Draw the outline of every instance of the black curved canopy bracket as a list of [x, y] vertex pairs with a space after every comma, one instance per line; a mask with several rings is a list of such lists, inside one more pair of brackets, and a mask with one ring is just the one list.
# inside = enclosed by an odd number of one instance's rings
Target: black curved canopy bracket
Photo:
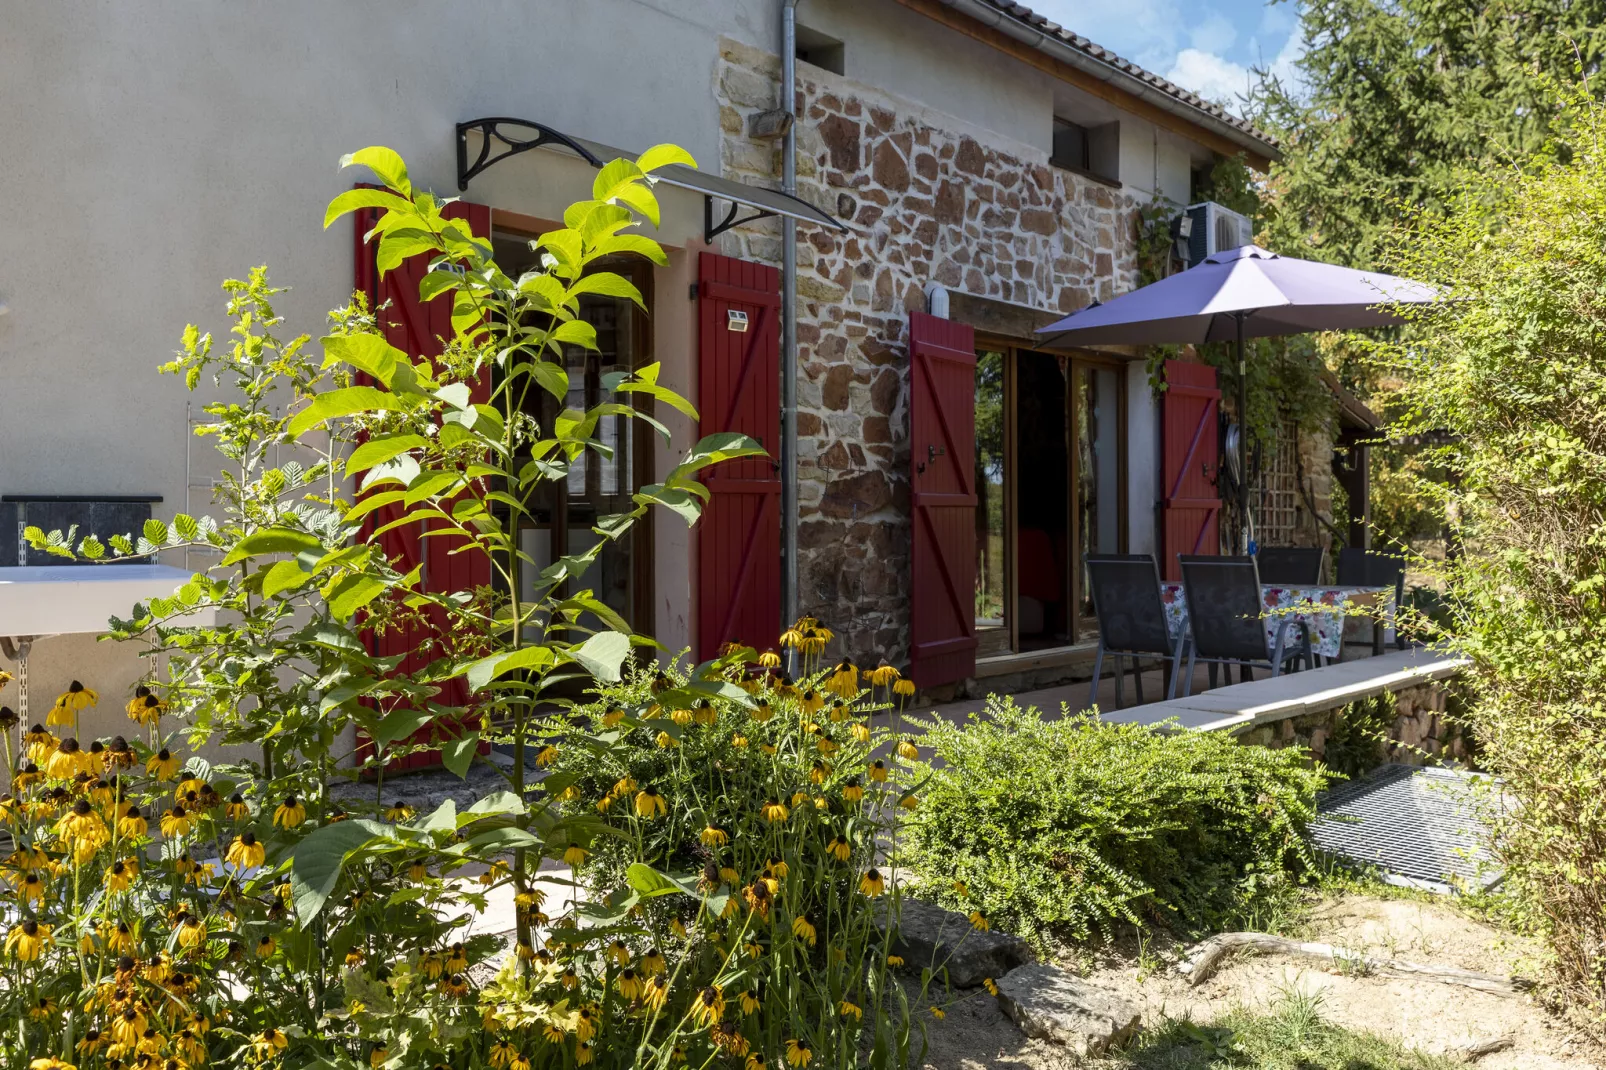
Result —
[[[471, 180], [497, 162], [532, 149], [560, 145], [570, 150], [595, 168], [602, 168], [603, 162], [573, 138], [545, 125], [525, 120], [507, 117], [486, 117], [456, 124], [458, 173], [457, 184], [460, 192], [466, 190]], [[473, 130], [479, 131], [482, 136], [478, 154], [473, 163], [468, 162], [467, 133]], [[509, 128], [522, 128], [533, 132], [533, 136], [522, 135]], [[503, 150], [492, 155], [495, 142], [504, 146]]]

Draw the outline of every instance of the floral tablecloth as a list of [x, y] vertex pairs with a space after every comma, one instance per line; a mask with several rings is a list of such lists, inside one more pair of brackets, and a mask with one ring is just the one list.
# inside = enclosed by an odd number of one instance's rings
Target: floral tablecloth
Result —
[[[1347, 614], [1353, 638], [1362, 638], [1354, 634], [1356, 625], [1361, 625], [1368, 640], [1380, 605], [1388, 639], [1393, 637], [1394, 589], [1390, 587], [1285, 586], [1261, 585], [1261, 600], [1269, 650], [1283, 621], [1291, 617], [1306, 623], [1310, 627], [1313, 652], [1324, 658], [1338, 658], [1344, 639]], [[1172, 638], [1187, 629], [1189, 619], [1184, 585], [1180, 582], [1164, 582], [1162, 586], [1162, 600]], [[1291, 634], [1286, 642], [1292, 643], [1296, 640]]]

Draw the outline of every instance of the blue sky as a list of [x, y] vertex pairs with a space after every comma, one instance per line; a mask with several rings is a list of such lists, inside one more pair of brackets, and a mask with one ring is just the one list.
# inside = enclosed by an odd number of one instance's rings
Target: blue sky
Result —
[[1269, 4], [1259, 0], [1021, 0], [1026, 6], [1109, 49], [1201, 95], [1237, 109], [1236, 96], [1244, 92], [1253, 67], [1271, 67], [1288, 80], [1299, 52], [1297, 0]]

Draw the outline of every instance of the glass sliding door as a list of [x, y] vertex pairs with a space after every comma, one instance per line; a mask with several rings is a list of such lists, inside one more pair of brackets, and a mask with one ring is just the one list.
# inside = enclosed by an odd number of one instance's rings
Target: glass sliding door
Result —
[[1035, 351], [1003, 344], [979, 349], [976, 378], [976, 622], [979, 658], [1064, 648], [1086, 639], [1095, 629], [1083, 562], [1090, 552], [1118, 552], [1125, 547], [1124, 378], [1120, 366], [1112, 361]]

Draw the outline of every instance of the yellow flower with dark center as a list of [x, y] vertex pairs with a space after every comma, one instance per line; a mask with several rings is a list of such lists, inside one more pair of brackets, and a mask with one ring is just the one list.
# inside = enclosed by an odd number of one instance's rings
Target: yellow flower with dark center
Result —
[[809, 796], [806, 792], [799, 790], [793, 794], [790, 801], [793, 807], [797, 807], [801, 806], [808, 801]]
[[903, 697], [912, 697], [916, 691], [915, 683], [910, 679], [906, 677], [896, 681], [893, 686], [893, 690], [894, 694]]
[[787, 819], [789, 815], [789, 810], [785, 804], [772, 797], [768, 799], [761, 809], [762, 816], [770, 823], [778, 823]]
[[296, 827], [304, 821], [306, 816], [305, 806], [293, 795], [286, 795], [281, 803], [276, 807], [272, 821], [274, 826], [288, 829]]
[[543, 1027], [543, 1035], [548, 1042], [556, 1044], [561, 1043], [566, 1039], [567, 1033], [559, 1023], [550, 1021]]
[[739, 1003], [743, 1014], [749, 1016], [760, 1010], [763, 1004], [762, 993], [757, 989], [748, 989], [740, 994]]
[[[795, 625], [782, 633], [779, 639], [780, 645], [791, 648], [800, 648], [804, 641], [804, 636], [800, 627]], [[779, 667], [779, 659], [777, 656], [775, 665], [770, 667]]]
[[57, 827], [58, 835], [64, 840], [72, 841], [87, 840], [97, 846], [108, 839], [109, 834], [104, 822], [87, 799], [79, 798], [60, 820]]
[[848, 862], [852, 852], [851, 842], [838, 836], [833, 836], [826, 846], [826, 853], [840, 862]]
[[85, 1056], [94, 1055], [106, 1046], [106, 1039], [100, 1031], [95, 1029], [90, 1029], [78, 1041], [75, 1047], [79, 1054]]
[[786, 1062], [790, 1065], [796, 1067], [805, 1066], [811, 1062], [813, 1057], [812, 1052], [805, 1042], [792, 1038], [786, 1041]]
[[35, 871], [13, 877], [19, 896], [27, 906], [43, 901], [46, 885]]
[[38, 997], [29, 1007], [28, 1015], [33, 1020], [39, 1022], [51, 1022], [59, 1016], [59, 1006], [54, 998], [47, 995]]
[[699, 836], [700, 842], [706, 846], [721, 846], [727, 843], [729, 838], [727, 833], [715, 826], [707, 825]]
[[265, 1059], [288, 1047], [288, 1039], [285, 1034], [269, 1026], [251, 1040], [251, 1046], [259, 1059]]
[[912, 761], [918, 760], [919, 756], [919, 752], [917, 748], [911, 740], [905, 738], [900, 740], [897, 746], [897, 754], [902, 758]]
[[660, 731], [655, 738], [655, 744], [661, 749], [667, 750], [676, 748], [680, 745], [679, 741], [666, 731]]
[[678, 917], [670, 918], [669, 927], [672, 934], [681, 939], [688, 939], [688, 933], [683, 920]]
[[22, 962], [37, 961], [50, 940], [51, 926], [29, 919], [14, 925], [8, 932], [5, 943], [5, 950], [8, 955]]
[[902, 957], [894, 954], [888, 954], [885, 960], [887, 967], [896, 969], [904, 966], [905, 962]]
[[627, 776], [617, 781], [611, 790], [611, 794], [618, 796], [624, 796], [636, 790], [638, 786], [636, 782], [633, 778]]
[[600, 720], [604, 728], [610, 728], [614, 727], [623, 721], [626, 716], [626, 712], [622, 709], [613, 709], [606, 712]]
[[193, 776], [189, 776], [180, 780], [174, 790], [175, 801], [185, 801], [194, 802], [198, 797], [198, 793], [207, 786], [204, 781]]
[[545, 746], [537, 753], [536, 760], [536, 764], [540, 767], [545, 767], [554, 763], [559, 758], [559, 750], [557, 746], [549, 744]]
[[853, 738], [860, 743], [870, 743], [872, 736], [870, 725], [863, 723], [859, 723], [851, 726], [849, 731]]
[[824, 706], [824, 696], [810, 688], [802, 697], [800, 701], [801, 707], [805, 713], [811, 716]]
[[564, 863], [572, 867], [578, 867], [584, 863], [588, 854], [587, 850], [577, 845], [571, 845], [564, 851], [563, 858]]
[[[389, 1060], [389, 1053], [387, 1048], [379, 1047], [370, 1052], [368, 1059], [371, 1070], [379, 1070], [380, 1067]], [[498, 1065], [493, 1062], [493, 1066]]]
[[460, 942], [454, 942], [449, 948], [444, 965], [446, 970], [450, 972], [465, 972], [469, 966], [464, 945]]
[[767, 862], [766, 868], [775, 878], [785, 879], [789, 874], [789, 865], [783, 860], [779, 860], [771, 858]]
[[494, 860], [488, 867], [485, 873], [480, 874], [476, 881], [485, 886], [491, 886], [509, 877], [511, 872], [508, 863], [502, 860]]
[[635, 1000], [642, 992], [642, 981], [634, 969], [626, 968], [619, 973], [615, 982], [616, 987], [622, 996], [627, 1000]]
[[73, 726], [75, 718], [74, 710], [61, 702], [59, 698], [47, 714], [45, 724], [51, 726]]
[[888, 770], [884, 762], [880, 758], [872, 762], [868, 768], [868, 775], [871, 781], [879, 783], [885, 782], [888, 777]]
[[731, 738], [731, 742], [732, 746], [741, 749], [745, 748], [749, 745], [749, 741], [746, 736], [737, 734]]
[[468, 993], [469, 987], [465, 977], [459, 973], [453, 973], [447, 975], [441, 983], [442, 992], [453, 997], [461, 997]]
[[160, 821], [160, 828], [164, 837], [171, 838], [179, 838], [188, 834], [192, 826], [192, 817], [182, 804], [176, 804], [169, 810], [163, 812]]
[[635, 812], [644, 819], [650, 819], [656, 816], [664, 816], [667, 812], [667, 801], [653, 787], [648, 786], [636, 795], [634, 801]]
[[631, 955], [628, 947], [622, 939], [616, 939], [606, 948], [605, 957], [620, 966], [627, 966], [630, 962]]
[[136, 760], [136, 756], [125, 739], [121, 736], [114, 736], [107, 748], [107, 766], [114, 768], [132, 768]]
[[429, 873], [426, 862], [422, 859], [415, 859], [409, 863], [406, 871], [408, 879], [416, 883], [428, 879]]
[[945, 1011], [941, 1008], [933, 1005], [930, 1010], [934, 1018], [940, 1021], [946, 1017]]
[[837, 753], [840, 749], [840, 745], [828, 734], [822, 734], [817, 738], [816, 743], [817, 749], [824, 755], [829, 757]]
[[750, 718], [757, 723], [764, 723], [769, 721], [774, 717], [773, 709], [767, 701], [760, 701], [749, 713]]
[[438, 952], [430, 951], [420, 955], [417, 965], [418, 970], [428, 979], [433, 980], [439, 978], [443, 972], [443, 957]]
[[843, 788], [843, 799], [850, 803], [857, 803], [861, 801], [864, 793], [861, 781], [858, 777], [853, 777], [847, 781]]
[[657, 947], [653, 947], [644, 954], [638, 965], [642, 973], [647, 976], [654, 976], [664, 973], [667, 968], [667, 961]]
[[241, 793], [236, 792], [230, 796], [225, 808], [225, 816], [232, 821], [246, 820], [249, 816], [249, 807]]
[[655, 1011], [661, 1010], [666, 1002], [669, 989], [667, 980], [662, 976], [651, 976], [644, 981], [642, 985], [641, 999], [644, 1006]]
[[132, 884], [138, 873], [137, 863], [132, 859], [119, 860], [106, 870], [103, 880], [107, 891], [111, 893], [120, 893], [126, 891]]
[[829, 765], [819, 760], [815, 760], [812, 765], [810, 772], [810, 781], [815, 784], [823, 784], [828, 777], [831, 770]]
[[791, 928], [793, 933], [797, 938], [806, 942], [812, 947], [816, 945], [817, 939], [817, 928], [805, 917], [800, 915], [794, 918]]
[[872, 868], [864, 873], [860, 881], [860, 891], [868, 897], [878, 897], [885, 892], [885, 879], [878, 869]]
[[596, 1012], [591, 1007], [582, 1007], [577, 1014], [575, 1025], [575, 1034], [582, 1043], [589, 1042], [595, 1034], [598, 1024], [598, 1018]]
[[863, 1011], [859, 1006], [845, 999], [839, 1003], [838, 1010], [843, 1017], [852, 1017], [857, 1021], [861, 1021], [863, 1016]]
[[151, 757], [146, 764], [147, 772], [161, 780], [171, 780], [176, 774], [180, 765], [177, 757], [164, 747]]
[[100, 932], [108, 952], [115, 953], [121, 953], [132, 949], [134, 942], [132, 930], [126, 922], [120, 921], [114, 924], [108, 921], [102, 924]]
[[501, 1038], [493, 1043], [488, 1054], [488, 1062], [491, 1067], [501, 1070], [509, 1065], [516, 1054], [516, 1050], [506, 1038]]
[[899, 801], [899, 806], [908, 811], [913, 811], [917, 809], [919, 804], [919, 800], [917, 796], [911, 792], [902, 796]]
[[48, 776], [58, 779], [71, 779], [83, 772], [89, 772], [90, 761], [87, 755], [82, 749], [76, 738], [68, 738], [62, 742], [44, 763], [44, 770]]
[[767, 883], [762, 880], [758, 880], [743, 889], [743, 895], [751, 911], [762, 918], [767, 918], [772, 902], [772, 893]]
[[979, 911], [974, 911], [969, 914], [969, 919], [974, 929], [981, 931], [988, 931], [990, 927], [989, 923], [985, 916]]
[[177, 931], [177, 944], [180, 948], [191, 949], [198, 947], [205, 941], [207, 934], [206, 925], [192, 914], [185, 913], [180, 915]]
[[851, 659], [845, 658], [835, 667], [825, 686], [844, 700], [853, 698], [860, 690], [858, 671]]
[[867, 671], [865, 675], [874, 686], [888, 686], [894, 684], [900, 677], [899, 671], [883, 659], [875, 669]]
[[98, 693], [87, 687], [77, 680], [73, 680], [66, 691], [56, 699], [56, 704], [76, 713], [94, 706], [98, 704]]
[[700, 1026], [711, 1029], [724, 1017], [725, 1005], [722, 990], [718, 985], [711, 985], [700, 989], [692, 1001], [691, 1014], [694, 1022]]
[[411, 806], [399, 803], [394, 803], [384, 810], [383, 815], [386, 820], [397, 823], [409, 820], [414, 816], [414, 811]]
[[264, 935], [259, 940], [254, 950], [256, 957], [263, 959], [271, 957], [274, 953], [276, 949], [276, 942], [272, 936], [268, 935]]
[[677, 709], [671, 712], [671, 720], [677, 725], [684, 727], [690, 725], [694, 719], [693, 711], [686, 709]]
[[265, 847], [251, 831], [245, 831], [236, 837], [227, 852], [226, 861], [231, 864], [243, 869], [248, 869], [260, 866], [265, 862]]
[[592, 1046], [587, 1042], [581, 1042], [576, 1046], [575, 1057], [575, 1065], [582, 1066], [590, 1064], [593, 1060], [594, 1056]]
[[998, 996], [998, 987], [994, 980], [990, 977], [983, 978], [983, 985], [990, 995]]
[[137, 805], [130, 804], [124, 814], [118, 820], [118, 833], [120, 837], [131, 839], [143, 836], [148, 830], [148, 824]]
[[833, 703], [829, 712], [829, 718], [832, 722], [839, 723], [845, 720], [848, 716], [850, 711], [844, 703], [839, 700]]
[[560, 983], [565, 989], [574, 990], [579, 987], [580, 979], [578, 974], [573, 967], [567, 967], [558, 979]]
[[12, 786], [18, 791], [26, 791], [41, 779], [42, 775], [36, 762], [30, 760], [13, 777]]
[[707, 727], [717, 724], [718, 720], [718, 710], [706, 699], [700, 699], [694, 708], [693, 712], [695, 721], [700, 725]]
[[963, 880], [955, 879], [951, 884], [952, 891], [960, 898], [968, 898], [969, 893], [967, 884]]
[[758, 664], [762, 667], [768, 669], [773, 669], [781, 667], [781, 657], [772, 649], [768, 649], [758, 656]]
[[93, 740], [86, 752], [87, 758], [86, 769], [89, 774], [98, 777], [105, 772], [107, 751], [105, 745], [99, 740]]

